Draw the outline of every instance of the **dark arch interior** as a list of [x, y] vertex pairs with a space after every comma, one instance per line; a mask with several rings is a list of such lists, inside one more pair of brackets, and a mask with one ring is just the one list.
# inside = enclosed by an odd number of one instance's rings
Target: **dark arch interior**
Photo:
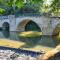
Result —
[[29, 21], [26, 25], [25, 27], [25, 31], [41, 31], [40, 27], [34, 22], [33, 21]]
[[9, 27], [9, 23], [8, 22], [4, 22], [2, 28], [2, 32], [5, 38], [8, 38], [10, 36]]

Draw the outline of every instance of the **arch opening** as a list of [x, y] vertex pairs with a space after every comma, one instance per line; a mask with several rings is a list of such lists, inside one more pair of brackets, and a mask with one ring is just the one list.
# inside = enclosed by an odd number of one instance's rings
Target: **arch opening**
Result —
[[25, 27], [25, 31], [41, 31], [40, 27], [34, 22], [33, 21], [29, 21], [26, 25]]
[[41, 28], [37, 25], [38, 24], [34, 22], [34, 21], [26, 19], [27, 20], [24, 20], [18, 24], [17, 29], [19, 31], [41, 31]]

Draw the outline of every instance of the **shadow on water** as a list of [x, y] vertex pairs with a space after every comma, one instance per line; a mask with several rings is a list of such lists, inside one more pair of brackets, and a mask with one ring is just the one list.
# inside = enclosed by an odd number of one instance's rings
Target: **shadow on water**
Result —
[[2, 31], [2, 28], [0, 26], [0, 31]]
[[6, 31], [4, 32], [3, 30], [3, 35], [4, 33], [5, 37], [9, 37], [11, 40], [15, 40], [21, 42], [22, 42], [26, 43], [19, 48], [32, 48], [38, 45], [39, 46], [54, 47], [56, 46], [56, 42], [58, 44], [54, 38], [51, 36], [45, 35], [47, 36], [43, 35], [45, 36], [36, 37], [26, 38], [19, 37], [17, 32], [10, 32]]
[[4, 22], [2, 26], [2, 32], [5, 38], [9, 38], [10, 34], [10, 30], [9, 32], [10, 28], [10, 26], [8, 22]]
[[[32, 48], [36, 46], [42, 46], [51, 47], [55, 47], [57, 45], [55, 43], [57, 42], [52, 38], [54, 37], [48, 36], [43, 36], [32, 38], [22, 38], [18, 36], [17, 32], [12, 32], [6, 31], [2, 31], [2, 33], [3, 37], [1, 38], [9, 38], [11, 40], [19, 41], [20, 42], [24, 42], [25, 44], [19, 47], [22, 48]], [[0, 35], [1, 37], [1, 32]]]
[[32, 38], [20, 38], [20, 41], [27, 43], [26, 44], [20, 47], [23, 48], [32, 48], [36, 46], [42, 46], [51, 47], [55, 47], [55, 42], [51, 36], [40, 36], [42, 37]]
[[58, 38], [55, 36], [53, 36], [53, 39], [55, 43], [55, 45], [59, 45], [60, 43], [60, 38]]
[[36, 37], [38, 38], [20, 38], [20, 41], [27, 43], [26, 44], [22, 46], [21, 47], [21, 48], [25, 47], [23, 48], [30, 48], [36, 46], [41, 39], [41, 37]]
[[8, 31], [2, 31], [3, 34], [5, 38], [9, 38], [10, 34], [10, 32]]

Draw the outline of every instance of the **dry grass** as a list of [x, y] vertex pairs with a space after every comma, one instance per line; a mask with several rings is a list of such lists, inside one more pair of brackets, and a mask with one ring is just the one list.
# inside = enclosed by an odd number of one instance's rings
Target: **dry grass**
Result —
[[15, 41], [7, 39], [0, 39], [0, 46], [2, 46], [14, 48], [18, 48], [26, 43]]

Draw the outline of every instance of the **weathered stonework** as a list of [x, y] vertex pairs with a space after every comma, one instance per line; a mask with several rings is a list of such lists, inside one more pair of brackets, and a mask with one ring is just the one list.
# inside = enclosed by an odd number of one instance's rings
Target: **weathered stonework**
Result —
[[[23, 16], [15, 17], [14, 15], [10, 15], [10, 17], [9, 15], [6, 19], [4, 18], [1, 19], [0, 17], [0, 26], [1, 28], [4, 22], [8, 22], [10, 25], [10, 31], [20, 31], [16, 29], [19, 29], [17, 28], [20, 23], [25, 20], [31, 20], [35, 22], [41, 29], [41, 30], [43, 33], [43, 35], [52, 35], [54, 29], [59, 23], [60, 25], [60, 18], [56, 17], [51, 17], [39, 16]], [[25, 27], [23, 27], [19, 28], [23, 31], [24, 31]]]

